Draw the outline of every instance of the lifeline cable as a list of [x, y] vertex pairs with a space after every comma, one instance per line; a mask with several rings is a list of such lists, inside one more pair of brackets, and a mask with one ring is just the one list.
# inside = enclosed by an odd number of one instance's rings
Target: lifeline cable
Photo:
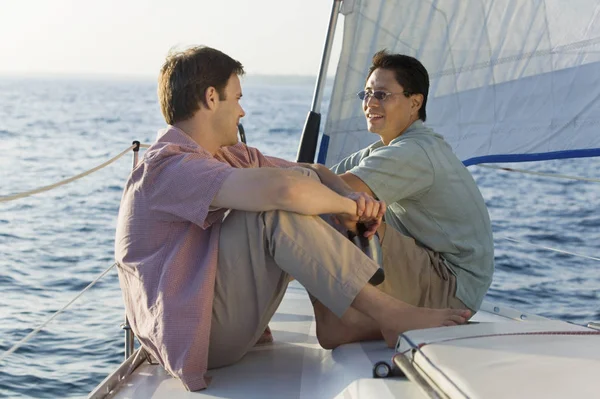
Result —
[[[97, 171], [109, 165], [117, 160], [123, 156], [129, 151], [133, 149], [136, 145], [132, 145], [122, 152], [116, 156], [101, 164], [87, 171], [53, 184], [25, 192], [15, 194], [6, 196], [0, 196], [0, 202], [7, 202], [22, 198], [28, 197], [32, 195], [51, 190], [79, 179], [84, 177]], [[140, 144], [140, 148], [147, 148], [150, 146], [147, 144]]]
[[8, 356], [19, 348], [28, 341], [49, 323], [61, 313], [65, 310], [90, 288], [98, 282], [105, 275], [114, 267], [116, 266], [116, 262], [103, 272], [94, 280], [74, 297], [73, 299], [62, 308], [56, 312], [48, 319], [26, 336], [1, 355], [0, 356], [0, 363]]

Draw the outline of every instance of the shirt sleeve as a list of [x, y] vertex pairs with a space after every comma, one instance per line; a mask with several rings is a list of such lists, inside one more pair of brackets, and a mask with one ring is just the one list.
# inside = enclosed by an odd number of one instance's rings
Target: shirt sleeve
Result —
[[256, 167], [267, 167], [288, 168], [298, 166], [297, 163], [288, 161], [280, 158], [263, 155], [258, 149], [246, 145], [243, 143], [239, 142], [232, 146], [221, 148], [219, 152], [216, 154], [216, 158], [234, 166], [235, 167], [255, 168]]
[[405, 142], [401, 144], [381, 147], [373, 151], [366, 157], [362, 159], [358, 165], [348, 171], [360, 178], [373, 192], [379, 199], [391, 204], [402, 199], [415, 198], [426, 192], [431, 187], [434, 177], [434, 171], [433, 166], [426, 152], [417, 143]]
[[267, 156], [261, 153], [258, 149], [253, 147], [247, 146], [247, 150], [252, 164], [256, 167], [265, 167], [288, 168], [298, 166], [298, 164], [278, 157]]
[[337, 164], [331, 167], [330, 170], [336, 174], [340, 175], [346, 172], [359, 165], [360, 161], [370, 153], [370, 149], [369, 147], [362, 150], [356, 152], [350, 155], [342, 160]]
[[290, 168], [295, 167], [300, 165], [295, 162], [287, 161], [287, 160], [280, 158], [270, 156], [266, 156], [262, 155], [263, 159], [262, 158], [260, 167], [268, 166], [272, 167], [285, 168]]
[[[150, 186], [150, 194], [152, 206], [152, 210], [163, 214], [166, 219], [177, 221], [190, 221], [206, 229], [219, 218], [209, 215], [211, 204], [226, 179], [234, 169], [229, 165], [200, 153], [184, 153], [167, 157], [149, 166], [155, 170], [150, 175], [152, 179]], [[221, 214], [225, 210], [219, 210]]]

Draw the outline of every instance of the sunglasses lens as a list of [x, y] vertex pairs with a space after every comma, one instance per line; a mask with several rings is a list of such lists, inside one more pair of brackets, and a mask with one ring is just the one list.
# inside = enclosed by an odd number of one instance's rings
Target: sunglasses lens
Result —
[[381, 90], [370, 92], [372, 91], [363, 91], [365, 90], [358, 92], [357, 95], [359, 99], [364, 101], [370, 97], [372, 97], [380, 101], [386, 100], [384, 99], [387, 98], [387, 93], [384, 91], [379, 91]]
[[386, 93], [383, 91], [374, 91], [372, 95], [373, 95], [373, 97], [380, 101], [384, 100], [386, 97]]
[[360, 98], [358, 99], [365, 101], [363, 100], [370, 98], [368, 97], [372, 97], [380, 101], [384, 101], [387, 97], [387, 93], [384, 91], [377, 90], [379, 91], [372, 91], [374, 92], [368, 91], [361, 91], [356, 94]]

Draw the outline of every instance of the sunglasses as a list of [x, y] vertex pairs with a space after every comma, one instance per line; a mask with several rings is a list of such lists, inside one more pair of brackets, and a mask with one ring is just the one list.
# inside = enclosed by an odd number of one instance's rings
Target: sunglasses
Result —
[[384, 101], [389, 97], [396, 94], [402, 94], [408, 97], [412, 94], [407, 91], [400, 93], [395, 93], [387, 92], [380, 90], [373, 91], [369, 90], [364, 90], [357, 93], [358, 98], [363, 101], [365, 101], [372, 97], [380, 101]]

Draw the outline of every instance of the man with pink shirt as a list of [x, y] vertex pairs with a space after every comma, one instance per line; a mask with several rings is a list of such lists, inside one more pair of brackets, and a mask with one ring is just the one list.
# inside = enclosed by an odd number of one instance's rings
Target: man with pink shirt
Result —
[[[244, 113], [239, 101], [242, 95], [239, 77], [243, 72], [242, 64], [217, 50], [206, 47], [198, 47], [170, 55], [161, 69], [158, 92], [162, 112], [168, 125], [129, 177], [123, 194], [116, 233], [115, 252], [127, 315], [133, 330], [141, 343], [171, 374], [180, 379], [189, 391], [207, 388], [206, 369], [229, 365], [239, 360], [260, 338], [281, 301], [291, 277], [297, 279], [316, 300], [315, 313], [318, 327], [323, 306], [349, 325], [369, 317], [378, 326], [388, 345], [394, 345], [398, 334], [410, 329], [462, 324], [470, 315], [470, 311], [417, 308], [393, 298], [367, 283], [379, 267], [345, 237], [322, 220], [318, 215], [333, 214], [346, 226], [361, 221], [369, 226], [367, 237], [375, 233], [386, 207], [363, 192], [342, 196], [322, 183], [313, 169], [261, 154], [258, 150], [237, 142], [237, 126]], [[319, 340], [325, 339], [329, 331], [321, 329]]]

